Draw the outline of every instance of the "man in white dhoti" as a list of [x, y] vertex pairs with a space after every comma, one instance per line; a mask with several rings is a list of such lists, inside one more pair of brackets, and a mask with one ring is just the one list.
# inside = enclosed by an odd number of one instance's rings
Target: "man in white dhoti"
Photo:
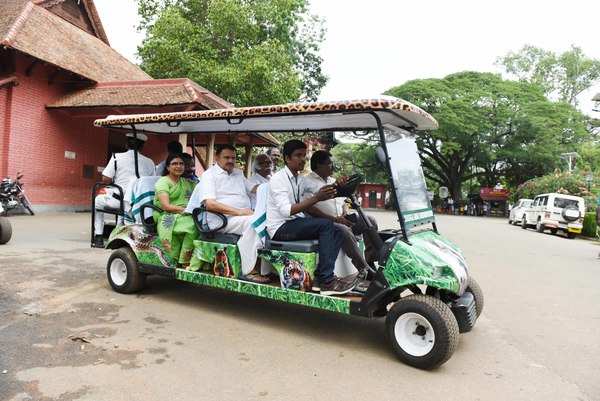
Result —
[[[198, 186], [199, 196], [192, 196], [185, 211], [190, 212], [204, 203], [207, 211], [222, 214], [227, 217], [227, 225], [220, 231], [226, 233], [233, 233], [241, 236], [237, 244], [240, 252], [243, 278], [255, 282], [270, 282], [269, 278], [260, 275], [255, 268], [257, 259], [257, 251], [260, 241], [256, 232], [251, 225], [253, 212], [249, 195], [252, 189], [241, 170], [235, 168], [236, 150], [232, 145], [222, 145], [215, 151], [215, 159], [216, 163], [204, 172], [201, 177]], [[221, 219], [209, 212], [206, 219], [209, 227], [218, 227]]]

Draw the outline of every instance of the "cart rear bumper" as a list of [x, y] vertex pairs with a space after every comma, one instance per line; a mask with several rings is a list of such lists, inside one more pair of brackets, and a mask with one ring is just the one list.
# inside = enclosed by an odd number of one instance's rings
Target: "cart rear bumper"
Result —
[[471, 331], [475, 324], [477, 317], [477, 313], [475, 299], [472, 293], [466, 291], [461, 297], [453, 301], [450, 305], [450, 307], [458, 323], [460, 333], [463, 333]]

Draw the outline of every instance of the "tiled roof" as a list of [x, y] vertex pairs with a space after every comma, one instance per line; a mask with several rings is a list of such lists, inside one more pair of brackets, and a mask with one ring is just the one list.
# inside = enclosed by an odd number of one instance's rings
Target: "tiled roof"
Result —
[[51, 104], [47, 105], [48, 108], [70, 108], [116, 106], [125, 107], [142, 106], [158, 106], [188, 104], [197, 104], [206, 109], [223, 108], [231, 107], [232, 105], [188, 79], [165, 79], [163, 80], [153, 80], [100, 83], [91, 88], [83, 89], [69, 94]]
[[152, 78], [137, 66], [129, 61], [96, 36], [92, 35], [64, 20], [41, 6], [30, 1], [14, 0], [5, 0], [0, 15], [0, 44], [17, 50], [93, 81], [98, 82], [121, 80], [147, 80]]

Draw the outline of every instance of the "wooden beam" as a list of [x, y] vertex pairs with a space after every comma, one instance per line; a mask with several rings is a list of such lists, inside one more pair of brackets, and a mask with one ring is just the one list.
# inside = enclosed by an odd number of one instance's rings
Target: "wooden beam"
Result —
[[27, 67], [25, 72], [26, 76], [31, 76], [31, 75], [33, 72], [34, 67], [38, 64], [39, 64], [39, 60], [38, 59], [34, 59], [28, 67]]
[[207, 169], [207, 165], [206, 162], [198, 150], [198, 148], [197, 145], [193, 150], [195, 158], [196, 157], [203, 168], [205, 170]]
[[209, 143], [207, 147], [207, 165], [209, 169], [213, 164], [214, 162], [214, 153], [215, 147], [216, 133], [215, 135], [214, 133], [210, 135], [210, 138]]
[[52, 85], [55, 81], [56, 77], [59, 75], [60, 71], [58, 68], [51, 73], [48, 79], [48, 85]]
[[246, 177], [249, 178], [251, 173], [252, 159], [252, 144], [251, 143], [245, 145], [245, 159], [244, 157], [245, 163], [244, 172]]

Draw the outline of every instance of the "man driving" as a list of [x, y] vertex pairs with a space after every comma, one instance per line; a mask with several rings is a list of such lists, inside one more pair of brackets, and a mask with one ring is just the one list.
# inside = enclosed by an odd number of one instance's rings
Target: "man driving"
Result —
[[[139, 153], [143, 147], [148, 138], [145, 134], [137, 134], [137, 140], [132, 133], [127, 133], [127, 143], [128, 151], [121, 153], [114, 154], [102, 172], [102, 182], [106, 184], [114, 183], [123, 189], [123, 195], [132, 181], [136, 179], [135, 158], [134, 152], [137, 150], [138, 154], [138, 168], [139, 176], [150, 176], [154, 175], [155, 168], [154, 163], [151, 159]], [[116, 209], [120, 209], [120, 194], [116, 189], [106, 188], [105, 193], [95, 197], [95, 209], [103, 209], [107, 208]], [[94, 247], [104, 248], [103, 238], [104, 220], [104, 213], [96, 211], [94, 221]], [[124, 205], [127, 211], [127, 201]]]
[[[367, 228], [360, 219], [355, 219], [348, 215], [345, 204], [345, 198], [339, 197], [321, 201], [311, 207], [306, 211], [312, 216], [326, 219], [332, 221], [340, 231], [343, 237], [342, 249], [347, 256], [351, 259], [353, 264], [362, 276], [366, 276], [369, 266], [365, 257], [359, 248], [355, 234], [358, 235], [362, 234]], [[319, 150], [312, 155], [310, 162], [312, 172], [305, 177], [302, 192], [302, 198], [306, 199], [315, 195], [323, 186], [336, 184], [336, 180], [332, 177], [333, 171], [333, 165], [331, 153], [325, 151]], [[367, 236], [365, 236], [365, 246], [367, 255], [374, 255], [374, 246]], [[365, 215], [372, 227], [377, 231], [377, 222], [371, 217]]]

